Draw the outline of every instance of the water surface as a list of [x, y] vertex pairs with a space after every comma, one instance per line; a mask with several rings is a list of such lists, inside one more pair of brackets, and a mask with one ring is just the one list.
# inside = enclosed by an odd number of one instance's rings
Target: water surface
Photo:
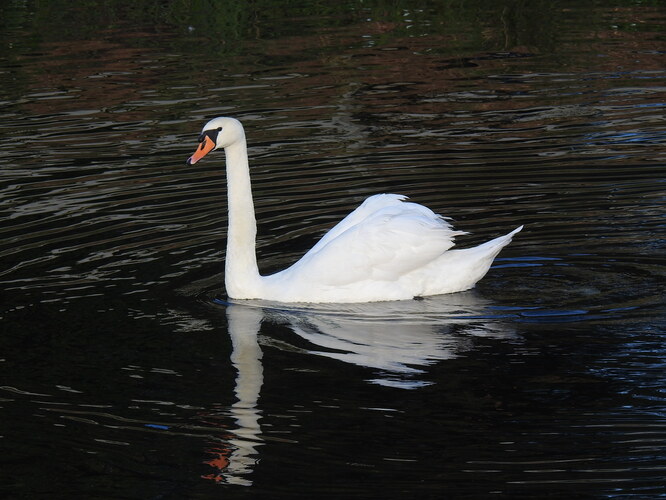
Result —
[[[151, 11], [149, 7], [80, 9], [70, 6], [9, 4], [2, 9], [0, 160], [2, 327], [0, 363], [1, 492], [14, 498], [346, 498], [490, 498], [653, 498], [666, 495], [664, 300], [666, 129], [664, 122], [664, 9], [659, 2], [617, 2], [610, 5], [548, 2], [413, 6], [413, 2], [353, 4], [280, 9], [267, 2], [235, 7], [234, 16], [213, 15], [200, 3]], [[223, 286], [226, 210], [222, 154], [185, 166], [203, 122], [221, 114], [242, 119], [249, 141], [259, 231], [257, 252], [261, 270], [268, 273], [289, 265], [366, 196], [379, 192], [398, 192], [451, 218], [456, 228], [471, 232], [457, 243], [470, 246], [526, 224], [478, 286], [471, 291], [417, 301], [335, 306], [228, 301]]]

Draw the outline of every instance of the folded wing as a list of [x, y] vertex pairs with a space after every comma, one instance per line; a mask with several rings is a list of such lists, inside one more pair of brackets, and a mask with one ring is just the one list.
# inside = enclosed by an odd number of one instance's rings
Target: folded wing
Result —
[[368, 198], [365, 202], [330, 231], [300, 260], [286, 271], [295, 274], [307, 273], [308, 280], [327, 286], [339, 286], [364, 280], [391, 281], [432, 261], [454, 245], [454, 236], [465, 233], [455, 230], [441, 217], [422, 205], [401, 201], [406, 198], [398, 195], [379, 195]]

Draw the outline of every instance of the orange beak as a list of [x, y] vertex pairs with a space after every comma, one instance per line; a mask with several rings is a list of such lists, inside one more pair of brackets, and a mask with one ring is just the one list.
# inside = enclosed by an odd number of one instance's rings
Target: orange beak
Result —
[[206, 135], [193, 155], [187, 160], [187, 164], [193, 165], [203, 158], [206, 155], [215, 148], [216, 144], [211, 138]]

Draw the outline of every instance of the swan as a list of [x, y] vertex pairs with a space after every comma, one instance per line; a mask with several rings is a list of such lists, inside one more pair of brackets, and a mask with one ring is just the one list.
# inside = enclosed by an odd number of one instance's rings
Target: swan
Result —
[[446, 219], [422, 205], [406, 201], [406, 196], [394, 194], [379, 194], [371, 196], [322, 237], [301, 259], [285, 270], [265, 276], [259, 274], [256, 257], [256, 225], [244, 128], [238, 120], [228, 117], [217, 117], [206, 123], [199, 138], [199, 146], [186, 163], [192, 166], [213, 150], [225, 150], [228, 206], [228, 227], [225, 266], [225, 285], [228, 296], [233, 299], [261, 299], [280, 302], [327, 303], [350, 303], [413, 299], [417, 297], [457, 292], [472, 288], [487, 272], [494, 258], [523, 226], [507, 234], [472, 248], [452, 250], [454, 237], [466, 233], [454, 230]]

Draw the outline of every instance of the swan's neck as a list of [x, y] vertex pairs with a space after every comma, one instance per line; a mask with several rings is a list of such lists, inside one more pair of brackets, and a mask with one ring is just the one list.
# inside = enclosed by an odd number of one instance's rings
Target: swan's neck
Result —
[[261, 282], [256, 259], [256, 222], [251, 188], [246, 141], [240, 141], [225, 148], [228, 207], [228, 222], [227, 247], [225, 265], [225, 284], [228, 295], [233, 298], [257, 298]]

